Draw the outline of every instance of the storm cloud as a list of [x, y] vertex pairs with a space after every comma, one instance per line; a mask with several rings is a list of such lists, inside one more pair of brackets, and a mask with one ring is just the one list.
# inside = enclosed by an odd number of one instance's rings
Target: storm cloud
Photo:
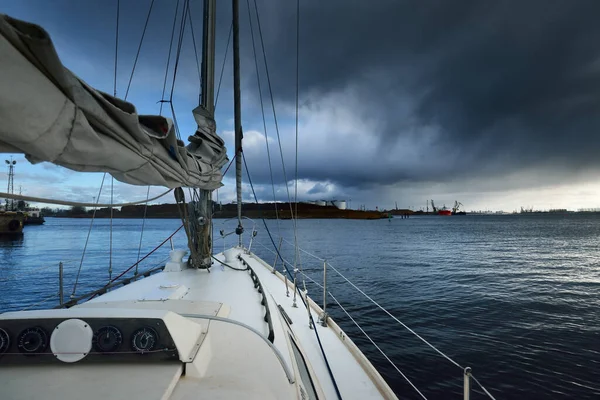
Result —
[[[299, 177], [321, 182], [330, 181], [342, 186], [371, 187], [378, 184], [439, 182], [456, 179], [485, 179], [538, 168], [541, 174], [533, 180], [544, 181], [558, 171], [596, 170], [600, 163], [597, 153], [600, 143], [600, 26], [597, 22], [600, 3], [593, 1], [526, 1], [522, 2], [436, 1], [415, 2], [382, 0], [374, 2], [354, 1], [302, 2], [300, 12], [300, 134]], [[296, 60], [295, 3], [262, 1], [259, 5], [276, 104], [291, 116], [295, 98], [295, 64]], [[267, 183], [268, 175], [259, 160], [265, 152], [249, 149], [259, 182]], [[293, 126], [284, 130], [286, 154], [293, 161]], [[250, 39], [247, 33], [243, 38], [247, 45]]]
[[[600, 170], [600, 111], [600, 2], [589, 0], [567, 1], [416, 1], [302, 0], [300, 6], [298, 179], [299, 199], [352, 198], [354, 206], [363, 203], [379, 207], [423, 205], [428, 197], [449, 203], [458, 198], [467, 207], [517, 208], [552, 197], [541, 206], [596, 205], [600, 186], [594, 183]], [[285, 163], [285, 175], [273, 118], [253, 0], [240, 3], [244, 153], [259, 200], [272, 200], [271, 178], [277, 200], [287, 199], [288, 189], [293, 196], [295, 174], [296, 4], [292, 1], [257, 0]], [[90, 84], [110, 93], [113, 89], [114, 36], [116, 3], [30, 0], [7, 2], [1, 11], [40, 24], [49, 31], [66, 65]], [[176, 1], [156, 0], [129, 97], [143, 113], [158, 113]], [[124, 95], [151, 0], [121, 0], [117, 95]], [[188, 25], [185, 35], [173, 102], [184, 139], [195, 127], [190, 110], [197, 105], [199, 84], [197, 66]], [[230, 43], [216, 113], [218, 131], [231, 153], [233, 146], [233, 108], [231, 50]], [[216, 76], [218, 83], [231, 25], [231, 1], [218, 1], [217, 6]], [[266, 133], [263, 125], [248, 14], [248, 2], [258, 54], [258, 67], [266, 116]], [[191, 0], [190, 9], [197, 43], [201, 41], [202, 1]], [[222, 201], [234, 200], [232, 167], [219, 194]], [[244, 199], [254, 199], [249, 186], [244, 184]], [[265, 141], [269, 142], [271, 174]]]

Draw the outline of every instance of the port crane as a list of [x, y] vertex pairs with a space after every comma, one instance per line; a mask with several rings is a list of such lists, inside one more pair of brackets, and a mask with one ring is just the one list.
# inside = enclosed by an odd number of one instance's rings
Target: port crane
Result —
[[466, 215], [466, 212], [459, 209], [464, 205], [456, 200], [454, 206], [452, 209], [452, 215]]
[[454, 206], [452, 209], [453, 214], [455, 214], [459, 212], [459, 208], [464, 205], [456, 200]]
[[438, 211], [434, 204], [434, 200], [433, 199], [430, 201], [431, 203], [432, 210], [435, 214]]

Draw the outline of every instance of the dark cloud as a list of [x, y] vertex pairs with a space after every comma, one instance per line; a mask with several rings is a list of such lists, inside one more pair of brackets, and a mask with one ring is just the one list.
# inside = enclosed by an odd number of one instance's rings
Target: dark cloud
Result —
[[[600, 6], [597, 1], [525, 1], [521, 2], [431, 1], [418, 2], [384, 0], [376, 2], [353, 1], [301, 2], [300, 60], [301, 118], [310, 118], [309, 113], [323, 111], [320, 97], [337, 92], [341, 98], [352, 96], [356, 100], [339, 106], [353, 105], [360, 118], [378, 120], [363, 133], [377, 143], [377, 151], [370, 152], [371, 162], [355, 157], [363, 150], [350, 143], [341, 143], [328, 150], [330, 157], [301, 163], [300, 177], [318, 180], [332, 180], [341, 184], [361, 186], [384, 183], [446, 180], [504, 175], [525, 168], [541, 167], [559, 170], [576, 170], [598, 165], [596, 153], [600, 143], [600, 26], [597, 22]], [[295, 74], [295, 4], [263, 1], [259, 5], [277, 101], [291, 106], [294, 102]], [[401, 161], [406, 154], [393, 155], [399, 146], [415, 155], [410, 162]], [[328, 128], [332, 135], [338, 127], [333, 123]], [[338, 152], [344, 153], [344, 163], [334, 154]]]
[[[396, 0], [302, 0], [300, 18], [300, 127], [298, 173], [306, 197], [328, 194], [340, 198], [347, 195], [391, 199], [393, 189], [418, 199], [451, 192], [474, 198], [495, 190], [522, 190], [535, 186], [588, 180], [600, 166], [596, 152], [600, 145], [600, 28], [600, 2], [594, 0], [518, 1], [497, 2], [428, 0], [419, 2]], [[51, 34], [68, 67], [102, 90], [112, 92], [114, 50], [115, 2], [30, 1], [6, 3], [3, 10], [14, 16], [42, 24]], [[295, 175], [294, 120], [296, 50], [295, 1], [257, 0], [280, 127], [288, 182]], [[240, 1], [242, 66], [242, 93], [246, 156], [259, 197], [267, 199], [272, 195], [259, 105], [246, 1]], [[158, 111], [176, 1], [156, 1], [130, 96], [145, 113]], [[121, 0], [118, 94], [123, 96], [151, 0]], [[187, 95], [188, 103], [175, 99], [180, 125], [193, 129], [190, 110], [194, 105], [199, 82], [189, 28], [185, 37], [176, 90]], [[218, 129], [232, 129], [232, 76], [230, 48], [217, 110]], [[217, 82], [226, 48], [231, 18], [231, 1], [217, 1]], [[267, 103], [267, 123], [278, 199], [287, 197], [271, 112]], [[201, 1], [190, 1], [197, 41], [202, 32]], [[259, 65], [265, 101], [269, 98], [259, 45]], [[250, 10], [258, 39], [253, 5]], [[233, 139], [225, 134], [230, 150]]]

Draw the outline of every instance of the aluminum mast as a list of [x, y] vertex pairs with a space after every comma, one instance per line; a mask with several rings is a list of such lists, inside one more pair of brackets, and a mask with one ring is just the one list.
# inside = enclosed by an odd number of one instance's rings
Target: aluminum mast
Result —
[[[214, 99], [215, 45], [216, 5], [216, 0], [204, 0], [203, 21], [203, 38], [202, 53], [201, 76], [201, 101], [200, 106], [204, 108], [214, 120], [214, 112], [215, 108]], [[210, 266], [212, 253], [212, 215], [213, 211], [212, 198], [212, 190], [199, 189], [199, 213], [204, 222], [200, 227], [198, 249], [198, 257], [201, 265]]]

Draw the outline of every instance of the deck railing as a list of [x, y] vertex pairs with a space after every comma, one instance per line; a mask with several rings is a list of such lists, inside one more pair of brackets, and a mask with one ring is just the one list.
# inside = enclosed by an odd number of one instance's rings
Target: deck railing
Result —
[[463, 385], [463, 399], [470, 400], [472, 382], [474, 382], [481, 391], [491, 399], [495, 400], [494, 396], [478, 381], [472, 373], [472, 368], [463, 366], [444, 353], [408, 326], [391, 313], [379, 303], [351, 281], [337, 268], [327, 260], [298, 247], [298, 251], [314, 260], [322, 266], [323, 274], [321, 283], [309, 275], [301, 268], [297, 268], [289, 261], [282, 256], [281, 249], [282, 242], [294, 248], [295, 244], [281, 237], [277, 251], [255, 239], [254, 242], [275, 255], [275, 260], [273, 264], [273, 271], [275, 272], [277, 268], [277, 263], [281, 261], [281, 272], [285, 275], [286, 266], [292, 271], [299, 270], [299, 274], [313, 284], [323, 290], [323, 299], [322, 306], [323, 312], [320, 318], [320, 323], [326, 327], [329, 316], [327, 312], [327, 299], [331, 298], [338, 307], [344, 312], [351, 322], [355, 325], [390, 364], [422, 398], [426, 399], [425, 395], [420, 391], [381, 348], [365, 331], [356, 320], [338, 300], [329, 289], [327, 279], [328, 275], [328, 271], [334, 272], [346, 283], [368, 300], [372, 304], [378, 308], [394, 321], [400, 325], [442, 357], [461, 370]]

